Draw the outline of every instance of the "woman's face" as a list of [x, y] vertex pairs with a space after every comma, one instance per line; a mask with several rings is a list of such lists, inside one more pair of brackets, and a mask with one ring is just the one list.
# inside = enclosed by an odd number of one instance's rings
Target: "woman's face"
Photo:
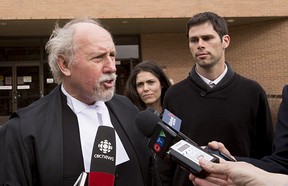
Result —
[[136, 77], [136, 89], [139, 96], [142, 101], [144, 102], [147, 107], [151, 106], [152, 107], [156, 106], [161, 106], [161, 91], [162, 87], [158, 78], [150, 72], [144, 71], [142, 71], [138, 73]]

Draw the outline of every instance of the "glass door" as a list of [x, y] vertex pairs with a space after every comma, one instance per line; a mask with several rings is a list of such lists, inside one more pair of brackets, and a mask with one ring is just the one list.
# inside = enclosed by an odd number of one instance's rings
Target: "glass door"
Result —
[[129, 75], [134, 67], [139, 63], [139, 60], [137, 59], [131, 58], [129, 59], [121, 59], [116, 61], [117, 73], [116, 71], [117, 75], [116, 88], [116, 93], [119, 94], [123, 95], [125, 90], [125, 86], [127, 81], [129, 77]]
[[[10, 65], [0, 66], [0, 116], [3, 120], [7, 119], [13, 112], [19, 109], [27, 106], [41, 97], [40, 90], [40, 84], [39, 65], [27, 65], [11, 64]], [[0, 123], [1, 119], [0, 117]]]
[[12, 103], [14, 100], [12, 94], [13, 94], [12, 77], [12, 66], [4, 67], [1, 66], [0, 69], [0, 116], [4, 116], [11, 115], [14, 109], [13, 108], [13, 103]]
[[39, 67], [37, 66], [16, 66], [16, 109], [22, 108], [27, 106], [40, 98], [40, 86], [39, 71]]

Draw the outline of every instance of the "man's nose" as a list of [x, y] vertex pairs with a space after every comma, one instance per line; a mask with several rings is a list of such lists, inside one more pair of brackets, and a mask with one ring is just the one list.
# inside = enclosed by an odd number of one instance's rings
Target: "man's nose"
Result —
[[198, 44], [198, 48], [197, 46], [198, 49], [203, 48], [204, 48], [204, 41], [201, 39], [199, 39]]
[[107, 72], [111, 72], [115, 73], [117, 71], [116, 66], [116, 62], [114, 57], [108, 56], [107, 56], [105, 60], [105, 67], [104, 67]]

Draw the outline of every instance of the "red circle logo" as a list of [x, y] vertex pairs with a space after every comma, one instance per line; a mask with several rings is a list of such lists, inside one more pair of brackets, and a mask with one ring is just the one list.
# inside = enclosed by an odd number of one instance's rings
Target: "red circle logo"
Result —
[[156, 152], [160, 152], [161, 148], [159, 144], [154, 144], [154, 151]]

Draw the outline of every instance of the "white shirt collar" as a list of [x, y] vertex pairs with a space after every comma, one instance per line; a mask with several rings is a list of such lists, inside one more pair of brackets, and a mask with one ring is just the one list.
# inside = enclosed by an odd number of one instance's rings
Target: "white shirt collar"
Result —
[[198, 73], [196, 70], [196, 72], [206, 84], [210, 85], [209, 86], [213, 84], [214, 86], [218, 84], [224, 77], [226, 74], [228, 70], [226, 63], [224, 68], [224, 70], [220, 75], [220, 76], [213, 81], [212, 81]]
[[101, 108], [105, 107], [105, 103], [102, 101], [98, 101], [92, 105], [88, 105], [76, 99], [69, 94], [65, 89], [62, 83], [61, 88], [61, 89], [64, 94], [67, 98], [67, 102], [68, 106], [72, 109], [75, 114], [77, 114], [81, 112], [82, 111], [87, 108], [91, 108], [99, 106]]

